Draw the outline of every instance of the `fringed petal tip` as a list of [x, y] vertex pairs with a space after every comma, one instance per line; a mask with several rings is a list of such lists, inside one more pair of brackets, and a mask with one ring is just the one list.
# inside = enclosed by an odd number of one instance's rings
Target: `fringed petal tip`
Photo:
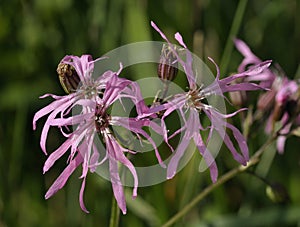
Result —
[[179, 43], [181, 45], [185, 48], [187, 49], [187, 46], [186, 46], [180, 33], [178, 31], [174, 36], [175, 38]]
[[86, 213], [90, 213], [86, 208], [84, 205], [85, 204], [80, 204], [80, 206], [83, 212], [84, 211]]
[[43, 168], [43, 174], [45, 174], [48, 170], [49, 168], [45, 166]]
[[86, 213], [90, 213], [89, 212], [86, 208], [84, 202], [84, 197], [83, 199], [84, 195], [84, 192], [86, 180], [86, 177], [84, 178], [83, 179], [79, 195], [79, 201], [81, 209]]
[[246, 43], [239, 39], [235, 37], [234, 36], [233, 41], [237, 49], [242, 53], [248, 53], [250, 50], [248, 46], [247, 47]]
[[157, 26], [152, 20], [150, 23], [152, 27], [156, 30], [159, 30], [160, 32], [160, 30]]
[[54, 193], [50, 191], [47, 191], [47, 192], [44, 197], [46, 201], [47, 200], [54, 194]]
[[214, 162], [212, 163], [211, 164], [209, 168], [210, 174], [210, 175], [212, 182], [212, 183], [216, 183], [216, 182], [218, 178], [218, 170], [217, 166], [215, 162]]
[[211, 175], [211, 179], [213, 184], [217, 182], [218, 177], [216, 175], [216, 177]]
[[174, 176], [167, 176], [167, 180], [171, 180]]
[[167, 168], [166, 164], [162, 161], [159, 163], [162, 168]]
[[132, 199], [136, 199], [137, 198], [137, 194], [133, 194], [132, 197]]
[[282, 155], [284, 152], [284, 150], [286, 138], [285, 136], [279, 136], [276, 142], [277, 149], [278, 153]]
[[217, 64], [213, 59], [214, 58], [208, 57], [209, 61], [211, 61], [215, 66], [217, 72], [216, 79], [219, 80], [220, 76], [220, 70], [218, 65]]
[[48, 156], [48, 154], [45, 147], [40, 148], [42, 149], [43, 153], [47, 156]]
[[175, 175], [176, 173], [176, 171], [172, 171], [171, 173], [171, 171], [167, 171], [167, 178], [166, 176], [167, 180], [168, 180], [172, 179]]
[[266, 67], [268, 67], [272, 64], [272, 60], [265, 60], [267, 61], [262, 62], [266, 64]]
[[90, 213], [85, 206], [83, 199], [83, 195], [80, 195], [80, 197], [79, 201], [81, 210], [85, 212], [86, 213]]
[[252, 68], [246, 71], [245, 70], [245, 74], [250, 75], [254, 75], [258, 74], [262, 72], [266, 69], [269, 68], [272, 62], [272, 60], [267, 60], [265, 61], [260, 63], [256, 65]]
[[127, 211], [126, 207], [123, 209], [120, 208], [122, 212], [123, 215], [126, 215]]

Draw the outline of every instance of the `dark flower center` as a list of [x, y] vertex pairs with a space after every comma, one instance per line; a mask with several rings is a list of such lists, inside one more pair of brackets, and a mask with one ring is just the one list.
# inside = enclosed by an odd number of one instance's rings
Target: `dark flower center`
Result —
[[191, 89], [188, 93], [188, 100], [187, 105], [194, 108], [198, 109], [200, 112], [201, 110], [202, 109], [204, 104], [203, 101], [205, 98], [205, 96], [201, 95], [201, 88], [193, 88], [195, 89]]
[[110, 116], [106, 111], [106, 108], [102, 105], [97, 104], [95, 112], [95, 124], [96, 130], [98, 133], [103, 131], [108, 128], [109, 124]]

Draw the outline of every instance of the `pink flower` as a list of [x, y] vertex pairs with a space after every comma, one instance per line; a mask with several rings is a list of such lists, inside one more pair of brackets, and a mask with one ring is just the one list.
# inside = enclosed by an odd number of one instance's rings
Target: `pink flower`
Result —
[[[235, 160], [244, 165], [246, 165], [249, 159], [248, 148], [245, 139], [239, 130], [231, 124], [227, 123], [226, 119], [245, 109], [241, 109], [231, 114], [221, 114], [216, 108], [205, 103], [205, 99], [212, 95], [217, 95], [223, 97], [225, 92], [242, 91], [256, 90], [265, 88], [251, 82], [250, 77], [255, 76], [263, 72], [271, 64], [270, 60], [254, 66], [250, 69], [228, 77], [221, 80], [218, 66], [210, 59], [215, 65], [217, 70], [217, 75], [215, 81], [205, 88], [199, 87], [196, 83], [196, 78], [194, 74], [192, 54], [187, 48], [180, 34], [176, 32], [175, 38], [184, 49], [185, 57], [185, 61], [180, 55], [159, 28], [151, 21], [152, 26], [168, 44], [171, 50], [176, 57], [178, 62], [183, 68], [189, 83], [189, 91], [184, 93], [175, 95], [171, 100], [164, 104], [152, 108], [148, 113], [149, 114], [165, 111], [162, 117], [162, 125], [164, 129], [164, 136], [166, 143], [175, 135], [179, 133], [183, 133], [183, 138], [180, 142], [175, 152], [171, 158], [167, 171], [167, 178], [171, 178], [175, 175], [178, 164], [191, 140], [193, 140], [210, 169], [211, 178], [214, 183], [217, 179], [218, 173], [217, 166], [211, 153], [205, 145], [209, 142], [210, 136], [208, 137], [207, 141], [203, 141], [202, 137], [200, 132], [204, 130], [199, 118], [199, 113], [204, 112], [211, 122], [209, 136], [215, 130], [224, 138], [224, 142], [232, 154]], [[172, 135], [168, 137], [167, 128], [164, 122], [165, 118], [175, 110], [179, 112], [185, 124]], [[240, 154], [235, 147], [232, 141], [226, 132], [226, 128], [231, 130], [241, 152]], [[250, 80], [235, 84], [231, 83], [239, 78], [245, 78]]]
[[[129, 169], [133, 177], [134, 182], [133, 193], [133, 198], [137, 197], [138, 177], [134, 165], [129, 161], [125, 155], [126, 152], [136, 153], [124, 147], [120, 143], [115, 137], [112, 126], [119, 126], [137, 135], [137, 139], [141, 141], [141, 136], [149, 141], [154, 148], [158, 160], [162, 166], [164, 166], [154, 142], [151, 138], [143, 129], [144, 126], [153, 127], [158, 133], [161, 129], [148, 119], [139, 119], [115, 116], [111, 116], [108, 109], [113, 103], [124, 98], [130, 99], [135, 104], [137, 113], [143, 113], [147, 108], [142, 101], [139, 88], [135, 82], [117, 77], [121, 70], [117, 73], [110, 71], [106, 72], [95, 80], [92, 77], [94, 62], [88, 54], [81, 57], [71, 56], [66, 56], [62, 61], [74, 67], [80, 79], [81, 83], [76, 91], [68, 95], [62, 97], [50, 95], [56, 100], [42, 109], [35, 114], [33, 121], [33, 128], [36, 129], [36, 121], [49, 113], [49, 115], [43, 128], [41, 138], [41, 147], [45, 154], [47, 154], [45, 146], [49, 128], [53, 126], [61, 128], [61, 131], [67, 139], [61, 146], [51, 153], [46, 161], [43, 169], [44, 173], [48, 171], [60, 157], [62, 157], [70, 148], [70, 153], [67, 167], [55, 181], [46, 193], [45, 198], [49, 198], [64, 186], [69, 177], [78, 166], [82, 164], [82, 184], [79, 197], [80, 205], [83, 211], [88, 212], [84, 204], [83, 197], [86, 179], [88, 171], [95, 172], [98, 166], [108, 160], [111, 181], [114, 195], [120, 208], [125, 215], [126, 211], [126, 203], [122, 184], [120, 177], [118, 163], [120, 163]], [[67, 127], [73, 125], [73, 132], [67, 133], [62, 130]], [[99, 137], [104, 141], [105, 146], [100, 147], [96, 142]], [[79, 113], [69, 117], [69, 113], [76, 108]], [[104, 149], [105, 153], [104, 157], [100, 157], [100, 149]]]
[[[265, 86], [271, 89], [265, 93], [261, 95], [258, 101], [258, 109], [264, 113], [264, 114], [269, 113], [269, 115], [265, 130], [267, 134], [273, 133], [276, 122], [280, 121], [282, 126], [278, 133], [279, 135], [277, 139], [277, 150], [281, 155], [284, 151], [285, 142], [288, 134], [292, 132], [292, 126], [299, 126], [300, 114], [298, 117], [297, 103], [300, 95], [296, 93], [299, 89], [299, 86], [297, 82], [289, 79], [284, 75], [279, 75], [268, 68], [258, 74], [251, 79], [253, 80], [258, 79], [263, 80], [264, 86]], [[245, 70], [246, 67], [255, 64], [261, 64], [262, 62], [258, 57], [253, 54], [247, 44], [240, 40], [236, 38], [235, 43], [237, 48], [241, 53], [244, 57], [244, 58], [238, 69], [239, 72]], [[277, 67], [282, 74], [284, 74], [281, 68], [277, 64]]]
[[[241, 63], [238, 68], [239, 73], [244, 71], [248, 68], [250, 68], [255, 65], [259, 64], [263, 62], [262, 60], [252, 53], [251, 49], [248, 47], [246, 43], [239, 39], [235, 39], [234, 42], [236, 47], [239, 51], [244, 57], [243, 61]], [[256, 75], [251, 77], [251, 80], [255, 80], [260, 81], [260, 85], [264, 87], [269, 88], [273, 85], [272, 84], [276, 77], [274, 73], [268, 68], [266, 68], [266, 69]]]
[[92, 77], [94, 66], [94, 62], [102, 59], [97, 59], [93, 61], [91, 55], [84, 55], [80, 57], [74, 56], [66, 56], [62, 59], [61, 63], [68, 64], [75, 68], [76, 72], [80, 79], [81, 84], [77, 91], [65, 96], [58, 96], [51, 94], [47, 94], [40, 97], [42, 98], [51, 97], [55, 99], [52, 103], [38, 111], [34, 116], [33, 123], [33, 129], [36, 130], [36, 124], [37, 120], [46, 115], [50, 113], [44, 126], [42, 131], [40, 143], [41, 148], [47, 156], [46, 147], [46, 140], [50, 125], [49, 122], [55, 118], [59, 114], [62, 116], [69, 114], [74, 104], [80, 100], [85, 99], [98, 99], [98, 96], [103, 93], [103, 89], [105, 89], [106, 83], [114, 73], [110, 71], [105, 72], [102, 76], [95, 80]]
[[300, 115], [298, 115], [298, 104], [299, 94], [297, 94], [299, 89], [299, 85], [294, 81], [290, 80], [287, 77], [281, 78], [278, 77], [274, 82], [271, 91], [267, 92], [274, 94], [272, 102], [273, 102], [273, 107], [268, 119], [266, 128], [266, 132], [269, 134], [273, 132], [275, 128], [274, 129], [274, 124], [279, 121], [281, 122], [281, 128], [278, 132], [279, 135], [277, 139], [277, 149], [280, 154], [283, 154], [284, 150], [285, 144], [287, 137], [292, 130], [292, 126], [299, 126]]

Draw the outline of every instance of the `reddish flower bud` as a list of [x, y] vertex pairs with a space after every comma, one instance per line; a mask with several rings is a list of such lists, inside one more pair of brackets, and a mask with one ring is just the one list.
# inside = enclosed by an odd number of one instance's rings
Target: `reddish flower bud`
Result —
[[267, 185], [266, 192], [267, 196], [274, 202], [277, 203], [284, 204], [289, 202], [290, 201], [290, 197], [286, 189], [283, 184], [277, 183], [273, 183], [268, 186]]
[[77, 88], [79, 84], [80, 80], [80, 79], [74, 67], [68, 64], [64, 63], [60, 63], [57, 68], [57, 72], [59, 77], [60, 82], [64, 90], [67, 94], [73, 93]]
[[[233, 92], [230, 92], [229, 95], [231, 101], [233, 105], [237, 106], [238, 107], [242, 107], [246, 105], [248, 100], [247, 93], [246, 91], [237, 91]], [[237, 80], [232, 83], [233, 84], [237, 84], [243, 82], [243, 80]]]
[[285, 109], [286, 103], [278, 103], [276, 102], [274, 107], [273, 118], [273, 122], [278, 121], [281, 119], [284, 113]]
[[258, 101], [257, 108], [262, 111], [269, 111], [274, 105], [275, 98], [276, 94], [276, 92], [275, 90], [271, 90], [265, 93], [260, 96]]
[[177, 59], [173, 52], [172, 51], [169, 46], [165, 45], [163, 45], [160, 58], [160, 64], [159, 62], [157, 73], [159, 78], [160, 78], [164, 81], [172, 81], [176, 76], [178, 72], [178, 64]]

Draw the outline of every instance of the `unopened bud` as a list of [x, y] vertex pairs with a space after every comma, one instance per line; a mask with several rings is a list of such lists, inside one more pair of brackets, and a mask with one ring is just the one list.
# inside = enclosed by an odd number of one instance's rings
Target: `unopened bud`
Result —
[[233, 105], [239, 107], [243, 107], [245, 103], [246, 105], [247, 100], [247, 96], [245, 91], [238, 91], [234, 92], [231, 92], [229, 93], [230, 97], [230, 99]]
[[290, 199], [289, 195], [286, 189], [282, 184], [278, 183], [272, 183], [272, 184], [266, 187], [266, 193], [269, 198], [274, 202], [276, 203], [280, 203], [282, 204], [287, 203], [291, 200]]
[[273, 107], [276, 93], [275, 90], [271, 90], [261, 95], [258, 100], [257, 107], [259, 110], [263, 111], [267, 111], [271, 109]]
[[161, 53], [160, 60], [158, 67], [157, 73], [159, 78], [160, 78], [164, 81], [172, 81], [176, 76], [178, 72], [178, 62], [176, 57], [168, 45], [163, 45]]
[[[237, 91], [233, 92], [230, 92], [229, 95], [231, 101], [234, 106], [240, 107], [244, 107], [247, 103], [248, 100], [246, 91]], [[234, 84], [236, 84], [244, 81], [241, 80], [238, 80], [233, 83]]]
[[57, 68], [57, 72], [59, 77], [60, 82], [65, 92], [68, 94], [75, 92], [80, 82], [80, 79], [74, 67], [68, 64], [64, 63], [60, 63]]
[[279, 121], [282, 117], [284, 113], [285, 109], [286, 103], [278, 103], [276, 102], [274, 107], [273, 116], [272, 118], [273, 122]]

